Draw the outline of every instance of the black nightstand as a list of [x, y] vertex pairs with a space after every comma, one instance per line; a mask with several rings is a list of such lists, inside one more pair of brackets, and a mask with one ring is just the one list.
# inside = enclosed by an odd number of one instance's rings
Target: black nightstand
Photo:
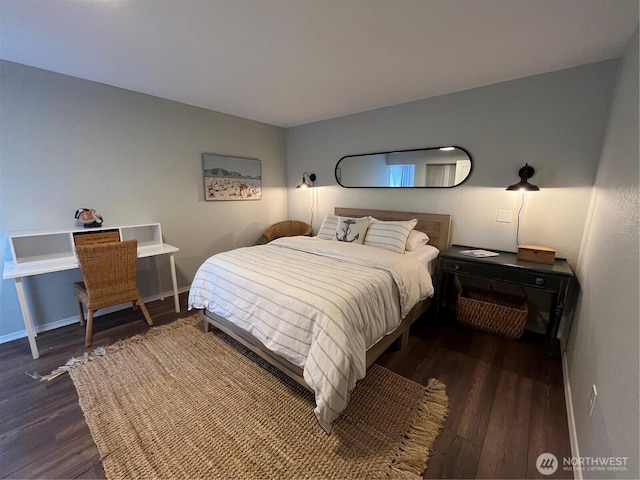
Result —
[[564, 307], [569, 295], [569, 290], [575, 280], [575, 274], [566, 260], [557, 258], [553, 264], [542, 264], [517, 260], [515, 253], [493, 250], [499, 256], [479, 258], [471, 257], [460, 253], [460, 251], [474, 249], [474, 247], [454, 245], [449, 249], [440, 253], [438, 271], [437, 290], [438, 312], [443, 300], [447, 300], [448, 276], [465, 276], [535, 288], [549, 292], [553, 295], [546, 334], [551, 340], [556, 338]]

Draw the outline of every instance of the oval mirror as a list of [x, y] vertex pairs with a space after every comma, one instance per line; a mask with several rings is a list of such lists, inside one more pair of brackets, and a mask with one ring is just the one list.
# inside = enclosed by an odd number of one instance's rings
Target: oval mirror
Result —
[[439, 147], [431, 148], [343, 156], [336, 165], [335, 176], [338, 184], [347, 188], [367, 187], [382, 188], [448, 188], [457, 186], [464, 182], [470, 174], [472, 169], [471, 157], [467, 151], [460, 147]]

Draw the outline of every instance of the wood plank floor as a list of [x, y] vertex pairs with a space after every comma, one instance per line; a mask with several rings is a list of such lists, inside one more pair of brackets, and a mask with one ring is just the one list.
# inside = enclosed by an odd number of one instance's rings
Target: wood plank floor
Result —
[[[390, 350], [381, 357], [378, 363], [404, 376], [424, 384], [432, 376], [446, 383], [452, 410], [436, 445], [424, 478], [571, 478], [571, 472], [557, 471], [552, 477], [545, 477], [537, 472], [535, 462], [540, 453], [549, 452], [559, 458], [571, 456], [570, 451], [560, 356], [547, 356], [545, 340], [541, 336], [527, 334], [519, 341], [513, 342], [465, 329], [452, 322], [436, 322], [429, 312], [413, 327], [408, 347], [401, 351]], [[0, 478], [105, 478], [99, 456], [77, 401], [76, 392], [68, 374], [46, 383], [35, 380], [26, 373], [46, 374], [69, 359], [85, 352], [82, 326], [74, 325], [40, 334], [37, 339], [42, 358], [32, 361], [27, 340], [23, 339], [0, 345]], [[148, 330], [140, 313], [129, 309], [101, 317], [96, 322], [93, 348]], [[182, 313], [173, 312], [173, 299], [148, 303], [148, 307], [157, 326], [191, 314], [184, 310], [186, 298], [181, 295]]]

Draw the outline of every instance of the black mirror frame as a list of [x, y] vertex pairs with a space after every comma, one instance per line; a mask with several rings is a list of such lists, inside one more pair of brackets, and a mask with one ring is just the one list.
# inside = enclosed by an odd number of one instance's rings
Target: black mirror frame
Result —
[[340, 158], [336, 164], [334, 171], [334, 176], [338, 185], [344, 188], [363, 188], [386, 189], [413, 189], [411, 188], [422, 189], [455, 188], [465, 183], [471, 175], [473, 171], [473, 160], [469, 152], [465, 148], [455, 145], [446, 145], [462, 151], [469, 157], [471, 167], [467, 176], [459, 184], [448, 186], [424, 186], [402, 187], [378, 186], [346, 186], [342, 184], [339, 178], [338, 173], [340, 162], [346, 158], [351, 157], [360, 157], [372, 155], [376, 155], [422, 151], [427, 150], [438, 150], [444, 147], [431, 147], [411, 149], [387, 151], [381, 152], [375, 152], [359, 154], [346, 155]]

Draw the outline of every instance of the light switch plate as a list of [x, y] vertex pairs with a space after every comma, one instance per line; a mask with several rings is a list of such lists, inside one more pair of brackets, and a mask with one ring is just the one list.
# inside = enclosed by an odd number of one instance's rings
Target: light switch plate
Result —
[[511, 223], [512, 219], [512, 210], [498, 210], [497, 220], [495, 221], [502, 223]]

